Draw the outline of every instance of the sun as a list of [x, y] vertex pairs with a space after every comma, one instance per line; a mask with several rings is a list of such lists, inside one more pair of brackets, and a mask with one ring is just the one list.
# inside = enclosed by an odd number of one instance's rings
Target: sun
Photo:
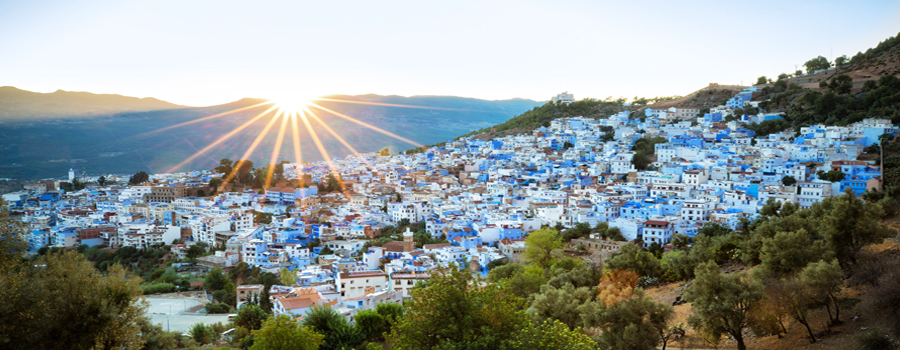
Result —
[[318, 97], [311, 95], [307, 95], [296, 93], [286, 93], [282, 95], [275, 97], [269, 99], [277, 109], [289, 114], [293, 114], [301, 112], [313, 103]]

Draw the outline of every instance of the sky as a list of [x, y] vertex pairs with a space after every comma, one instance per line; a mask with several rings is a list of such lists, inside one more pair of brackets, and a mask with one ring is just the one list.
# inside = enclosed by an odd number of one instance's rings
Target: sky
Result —
[[686, 95], [713, 82], [721, 84], [750, 84], [758, 77], [790, 73], [818, 54], [830, 59], [845, 53], [850, 56], [900, 32], [900, 1], [575, 1], [255, 1], [156, 0], [152, 1], [80, 1], [0, 0], [0, 84], [37, 92], [82, 91], [156, 98], [188, 106], [218, 105], [246, 97], [296, 99], [333, 94], [449, 95], [490, 99], [525, 98], [544, 101], [565, 90], [580, 98]]

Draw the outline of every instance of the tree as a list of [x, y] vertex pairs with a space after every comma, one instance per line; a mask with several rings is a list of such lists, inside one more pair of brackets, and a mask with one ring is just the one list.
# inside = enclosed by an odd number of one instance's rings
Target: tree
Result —
[[757, 80], [756, 85], [760, 85], [767, 84], [768, 80], [765, 76], [760, 76]]
[[224, 274], [222, 269], [218, 268], [212, 268], [207, 274], [204, 279], [204, 288], [208, 290], [214, 291], [223, 290], [230, 281]]
[[226, 158], [222, 159], [221, 159], [219, 164], [214, 170], [218, 173], [224, 174], [225, 176], [229, 176], [233, 170], [233, 163], [230, 159]]
[[542, 229], [532, 232], [527, 236], [525, 241], [526, 249], [521, 255], [526, 261], [537, 264], [544, 267], [548, 267], [551, 263], [553, 251], [562, 248], [564, 245], [561, 238], [556, 230], [546, 229]]
[[0, 349], [49, 349], [140, 348], [143, 342], [140, 332], [145, 307], [140, 286], [141, 278], [131, 275], [119, 264], [112, 265], [105, 274], [100, 273], [83, 255], [74, 251], [46, 254], [26, 263], [17, 263], [10, 268], [0, 270], [0, 280], [3, 286], [0, 290], [0, 320]]
[[774, 237], [764, 240], [760, 255], [761, 262], [760, 267], [768, 274], [775, 277], [781, 277], [790, 275], [798, 271], [810, 263], [821, 259], [825, 256], [827, 248], [825, 246], [823, 241], [818, 240], [814, 242], [810, 241], [808, 233], [805, 229], [801, 229], [791, 232], [779, 232]]
[[322, 350], [352, 348], [360, 344], [364, 341], [363, 334], [354, 325], [347, 322], [343, 315], [332, 308], [327, 306], [314, 306], [312, 310], [308, 312], [302, 322], [303, 326], [313, 329], [318, 333], [324, 336], [324, 343], [321, 347]]
[[0, 274], [7, 269], [14, 267], [27, 247], [27, 242], [25, 238], [25, 226], [23, 222], [14, 219], [9, 216], [9, 208], [4, 199], [0, 196]]
[[572, 329], [583, 326], [580, 309], [582, 309], [593, 300], [593, 294], [590, 287], [584, 287], [576, 288], [571, 283], [566, 283], [560, 288], [556, 288], [548, 284], [541, 286], [540, 293], [533, 296], [533, 300], [527, 311], [536, 316], [543, 319], [553, 319], [561, 321]]
[[850, 92], [852, 88], [853, 80], [849, 75], [845, 74], [840, 74], [833, 77], [828, 84], [828, 89], [836, 93], [841, 94], [845, 94]]
[[149, 176], [146, 172], [142, 171], [139, 171], [139, 172], [131, 176], [129, 180], [129, 184], [134, 185], [136, 185], [144, 183], [148, 181], [149, 181]]
[[836, 57], [834, 62], [836, 67], [839, 67], [849, 61], [848, 57], [845, 55], [841, 55], [843, 56]]
[[685, 290], [685, 299], [692, 302], [695, 314], [688, 319], [691, 325], [705, 334], [717, 340], [724, 334], [730, 335], [736, 342], [739, 350], [746, 350], [743, 332], [753, 322], [750, 313], [754, 306], [763, 298], [763, 286], [744, 273], [728, 275], [721, 274], [716, 263], [711, 261], [699, 266], [695, 273], [696, 277], [693, 284]]
[[841, 268], [837, 260], [832, 259], [831, 261], [822, 260], [808, 264], [800, 273], [799, 278], [802, 284], [806, 286], [811, 293], [812, 300], [818, 304], [825, 307], [832, 324], [840, 322], [840, 307], [841, 301], [837, 296], [842, 289], [844, 280]]
[[428, 286], [412, 291], [413, 297], [407, 304], [407, 312], [387, 336], [387, 342], [394, 349], [468, 348], [473, 349], [504, 348], [521, 349], [544, 348], [577, 349], [590, 349], [593, 342], [578, 330], [570, 330], [562, 323], [548, 321], [538, 325], [532, 323], [530, 316], [523, 310], [524, 300], [513, 295], [508, 287], [491, 284], [476, 287], [472, 275], [465, 271], [452, 267], [448, 272], [433, 274]]
[[839, 170], [831, 170], [827, 172], [819, 170], [816, 174], [819, 179], [825, 180], [831, 182], [838, 182], [844, 179], [845, 176], [844, 173]]
[[287, 268], [285, 267], [280, 270], [281, 283], [285, 286], [291, 286], [295, 284], [297, 279], [296, 275]]
[[792, 186], [797, 183], [797, 181], [794, 177], [790, 176], [784, 176], [782, 179], [782, 184], [785, 186]]
[[594, 314], [588, 314], [584, 316], [586, 324], [599, 327], [602, 331], [598, 341], [602, 348], [615, 349], [655, 349], [663, 340], [663, 336], [667, 339], [668, 323], [674, 313], [672, 307], [655, 301], [638, 288], [632, 296], [621, 301], [608, 306], [604, 309], [599, 307]]
[[209, 187], [212, 188], [213, 192], [214, 193], [222, 184], [222, 178], [216, 177], [209, 180]]
[[98, 185], [101, 186], [105, 186], [107, 184], [107, 180], [106, 177], [101, 175], [98, 180]]
[[374, 310], [363, 310], [358, 312], [356, 316], [356, 325], [364, 336], [367, 341], [384, 342], [384, 335], [391, 331], [391, 325], [395, 324], [403, 317], [404, 309], [402, 305], [394, 303], [379, 303]]
[[300, 323], [293, 320], [288, 315], [280, 315], [275, 317], [268, 319], [259, 330], [253, 331], [254, 341], [251, 350], [316, 350], [324, 346], [324, 336], [305, 326]]
[[206, 253], [208, 246], [205, 242], [197, 242], [187, 249], [186, 258], [193, 260], [198, 257], [202, 256]]
[[643, 152], [636, 152], [633, 157], [632, 162], [636, 170], [647, 170], [652, 161], [648, 155]]
[[820, 234], [825, 238], [828, 248], [835, 253], [836, 257], [842, 266], [847, 266], [855, 263], [857, 254], [865, 245], [882, 242], [886, 238], [892, 235], [893, 231], [880, 221], [880, 216], [884, 209], [877, 203], [865, 203], [848, 187], [843, 195], [835, 197], [830, 197], [814, 205], [812, 209], [812, 217], [821, 218]]
[[262, 327], [263, 323], [270, 315], [258, 305], [243, 305], [238, 311], [234, 319], [235, 326], [242, 327], [249, 331], [260, 329]]
[[641, 276], [658, 277], [662, 275], [662, 268], [660, 262], [652, 253], [643, 250], [636, 244], [631, 242], [622, 246], [619, 252], [612, 254], [605, 262], [604, 268], [611, 270], [627, 270], [636, 273]]
[[804, 63], [804, 67], [806, 67], [807, 73], [812, 73], [816, 71], [829, 68], [831, 64], [824, 56], [819, 56], [815, 58], [808, 61]]

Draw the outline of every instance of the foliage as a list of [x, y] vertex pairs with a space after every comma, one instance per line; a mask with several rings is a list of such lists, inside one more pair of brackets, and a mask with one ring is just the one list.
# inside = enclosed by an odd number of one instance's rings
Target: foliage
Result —
[[554, 319], [562, 322], [571, 328], [582, 327], [581, 310], [585, 310], [593, 299], [594, 295], [589, 286], [576, 288], [572, 284], [566, 283], [562, 287], [557, 288], [549, 284], [542, 285], [539, 293], [533, 296], [533, 300], [527, 311], [540, 319]]
[[797, 183], [797, 181], [794, 177], [790, 176], [784, 176], [781, 181], [784, 186], [792, 186]]
[[831, 64], [828, 59], [822, 56], [817, 57], [812, 59], [803, 64], [805, 68], [806, 66], [807, 73], [812, 73], [815, 71], [830, 68]]
[[4, 286], [0, 290], [0, 319], [5, 321], [0, 323], [0, 347], [7, 349], [75, 349], [140, 347], [143, 341], [139, 335], [145, 305], [141, 298], [140, 278], [129, 274], [118, 263], [108, 268], [106, 274], [102, 274], [82, 255], [72, 251], [43, 255], [32, 261], [0, 270], [0, 280]]
[[585, 315], [585, 323], [594, 326], [599, 327], [602, 331], [598, 342], [602, 348], [615, 349], [656, 349], [668, 329], [668, 322], [674, 313], [671, 306], [655, 302], [638, 287], [633, 295], [621, 301], [604, 308], [597, 308], [594, 314]]
[[745, 350], [743, 330], [751, 325], [754, 320], [751, 316], [751, 311], [754, 307], [763, 297], [763, 289], [762, 284], [743, 273], [739, 274], [724, 275], [719, 272], [718, 265], [713, 262], [708, 262], [697, 267], [696, 276], [693, 284], [685, 290], [685, 299], [692, 302], [695, 313], [689, 319], [689, 323], [696, 329], [716, 340], [723, 334], [729, 334], [737, 343], [738, 349]]
[[281, 284], [285, 286], [291, 286], [295, 284], [297, 279], [296, 274], [285, 267], [280, 270]]
[[356, 326], [360, 331], [366, 341], [373, 342], [383, 342], [385, 334], [389, 333], [392, 325], [395, 324], [403, 317], [404, 309], [402, 305], [393, 303], [379, 303], [374, 310], [362, 310], [357, 313], [355, 317]]
[[541, 348], [540, 344], [553, 344], [553, 348], [589, 349], [592, 342], [578, 330], [569, 330], [564, 324], [555, 322], [536, 325], [531, 322], [531, 317], [521, 307], [525, 305], [523, 300], [512, 295], [506, 286], [490, 284], [474, 288], [472, 274], [452, 267], [447, 273], [432, 275], [431, 282], [427, 287], [413, 291], [413, 299], [407, 303], [407, 313], [388, 336], [388, 344], [394, 349], [462, 348], [475, 349], [522, 349]]
[[662, 267], [658, 259], [652, 253], [643, 250], [636, 244], [631, 242], [622, 246], [619, 252], [612, 254], [605, 262], [604, 268], [611, 270], [626, 270], [631, 271], [641, 276], [658, 277], [662, 275]]
[[154, 283], [147, 285], [142, 285], [141, 287], [143, 294], [147, 295], [151, 294], [166, 293], [170, 293], [175, 291], [175, 285], [171, 283]]
[[202, 344], [209, 344], [218, 339], [218, 336], [213, 329], [205, 324], [201, 323], [195, 323], [191, 328], [188, 333], [192, 338], [195, 342]]
[[268, 319], [259, 330], [253, 331], [254, 341], [253, 345], [250, 349], [257, 350], [292, 350], [296, 349], [305, 350], [315, 350], [321, 347], [324, 348], [324, 340], [325, 336], [317, 333], [311, 328], [293, 320], [288, 315], [281, 315]]
[[149, 176], [146, 172], [142, 171], [140, 171], [130, 177], [128, 183], [131, 185], [135, 185], [142, 184], [149, 181]]
[[526, 248], [522, 255], [525, 260], [534, 264], [537, 264], [543, 267], [548, 267], [552, 262], [553, 257], [552, 253], [556, 250], [564, 247], [564, 243], [556, 230], [550, 229], [540, 229], [529, 234], [526, 238], [525, 242]]
[[632, 295], [638, 282], [640, 276], [630, 271], [618, 270], [606, 274], [600, 281], [596, 291], [597, 295], [596, 299], [605, 305], [609, 306]]
[[831, 170], [827, 172], [819, 170], [816, 174], [818, 178], [826, 181], [833, 182], [838, 182], [844, 179], [845, 176], [844, 173], [839, 170]]
[[778, 232], [774, 237], [765, 239], [761, 250], [760, 257], [761, 262], [760, 266], [764, 272], [772, 276], [781, 277], [793, 274], [804, 268], [809, 263], [825, 258], [828, 253], [823, 241], [819, 240], [811, 243], [808, 232], [803, 228], [792, 232]]
[[347, 322], [345, 318], [333, 308], [325, 306], [315, 306], [312, 310], [307, 313], [302, 321], [303, 326], [307, 327], [324, 336], [324, 343], [320, 348], [324, 350], [350, 348], [360, 345], [365, 340], [364, 336], [357, 327]]
[[223, 314], [230, 313], [231, 308], [228, 304], [224, 303], [207, 303], [205, 309], [207, 314]]
[[860, 350], [876, 350], [895, 349], [896, 345], [888, 335], [876, 329], [871, 329], [856, 336], [857, 344], [858, 342]]

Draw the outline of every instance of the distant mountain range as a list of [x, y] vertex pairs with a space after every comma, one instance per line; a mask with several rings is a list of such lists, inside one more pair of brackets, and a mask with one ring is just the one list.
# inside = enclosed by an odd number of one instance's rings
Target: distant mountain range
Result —
[[[143, 170], [152, 173], [167, 171], [267, 109], [267, 105], [250, 108], [220, 117], [173, 128], [168, 127], [217, 114], [258, 104], [266, 100], [249, 98], [222, 105], [205, 107], [184, 107], [156, 99], [62, 91], [46, 94], [30, 92], [10, 87], [1, 87], [0, 95], [0, 177], [26, 179], [64, 177], [70, 167], [88, 174], [128, 174]], [[326, 98], [350, 102], [316, 101], [318, 105], [424, 145], [441, 142], [472, 131], [500, 123], [544, 103], [522, 99], [492, 101], [448, 96], [428, 96], [334, 95]], [[320, 119], [359, 152], [377, 151], [388, 146], [395, 152], [416, 146], [312, 107]], [[232, 137], [180, 167], [176, 171], [211, 168], [222, 158], [239, 159], [271, 119], [271, 114], [254, 121]], [[311, 119], [311, 127], [331, 157], [344, 157], [353, 153], [323, 127]], [[262, 165], [270, 160], [280, 126], [280, 121], [274, 125], [249, 157], [255, 164]], [[305, 125], [298, 122], [302, 161], [315, 161], [323, 159]], [[295, 161], [291, 130], [288, 126], [278, 159]]]
[[2, 86], [0, 90], [0, 121], [11, 120], [33, 119], [37, 118], [44, 119], [64, 117], [78, 117], [108, 115], [118, 113], [147, 111], [184, 108], [186, 107], [153, 98], [140, 98], [111, 94], [96, 94], [85, 92], [75, 92], [59, 90], [52, 93], [40, 93], [23, 90], [9, 86]]

